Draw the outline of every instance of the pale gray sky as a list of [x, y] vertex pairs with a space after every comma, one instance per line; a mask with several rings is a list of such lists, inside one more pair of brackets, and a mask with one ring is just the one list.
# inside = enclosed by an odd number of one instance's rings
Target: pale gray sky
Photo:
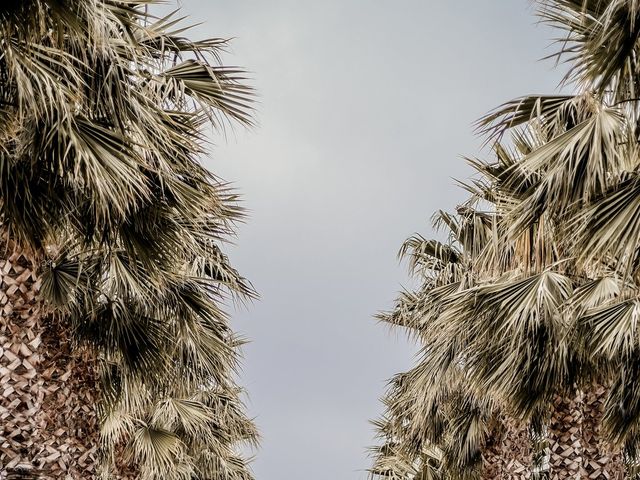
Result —
[[250, 394], [249, 407], [264, 437], [253, 468], [259, 480], [335, 480], [364, 479], [369, 462], [365, 448], [375, 441], [368, 420], [381, 414], [380, 397], [390, 376], [410, 366], [414, 347], [373, 320], [373, 313], [390, 307], [397, 291], [408, 279], [395, 257], [402, 240], [416, 231], [429, 235], [429, 218], [436, 209], [450, 209], [465, 197], [450, 178], [466, 178], [470, 173], [459, 155], [477, 155], [480, 141], [473, 137], [471, 123], [486, 111], [517, 95], [553, 91], [560, 77], [549, 62], [536, 61], [549, 53], [550, 30], [537, 25], [527, 0], [182, 0], [183, 13], [204, 24], [195, 29], [198, 35], [236, 37], [226, 61], [249, 69], [261, 99], [258, 108], [259, 129], [232, 133], [226, 143], [220, 139], [208, 167], [240, 188], [251, 215], [231, 253], [236, 266], [254, 283], [263, 299], [235, 313], [234, 326], [253, 341], [246, 348], [242, 379]]

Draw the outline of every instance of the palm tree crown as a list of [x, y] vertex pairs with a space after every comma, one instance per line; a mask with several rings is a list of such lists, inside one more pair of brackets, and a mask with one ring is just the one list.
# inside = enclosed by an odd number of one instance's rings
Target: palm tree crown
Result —
[[466, 187], [471, 198], [453, 215], [440, 212], [435, 216], [436, 226], [445, 228], [447, 241], [426, 240], [418, 236], [408, 239], [401, 251], [422, 283], [418, 291], [403, 293], [393, 311], [380, 315], [383, 321], [409, 329], [423, 347], [418, 362], [412, 369], [395, 377], [385, 398], [386, 416], [376, 423], [384, 445], [375, 449], [374, 475], [401, 479], [515, 478], [621, 478], [621, 463], [626, 463], [628, 478], [636, 475], [640, 418], [640, 392], [635, 381], [640, 370], [639, 302], [640, 244], [640, 106], [638, 92], [640, 84], [640, 3], [628, 0], [539, 0], [539, 17], [563, 31], [557, 58], [569, 66], [564, 82], [575, 87], [573, 95], [534, 95], [516, 99], [497, 108], [477, 123], [479, 130], [494, 146], [494, 161], [468, 160], [478, 174]]
[[39, 291], [47, 321], [61, 323], [74, 348], [90, 352], [99, 389], [100, 454], [104, 471], [134, 471], [136, 478], [189, 479], [246, 479], [252, 476], [235, 447], [238, 441], [256, 442], [255, 426], [245, 416], [235, 380], [240, 343], [220, 306], [225, 298], [252, 298], [254, 290], [230, 264], [221, 247], [242, 217], [235, 193], [196, 160], [206, 151], [205, 127], [224, 128], [227, 122], [252, 125], [251, 94], [240, 69], [221, 65], [220, 56], [226, 43], [223, 39], [190, 40], [175, 14], [157, 18], [148, 10], [156, 0], [29, 0], [3, 2], [0, 10], [0, 215], [5, 240], [27, 252], [37, 271]]

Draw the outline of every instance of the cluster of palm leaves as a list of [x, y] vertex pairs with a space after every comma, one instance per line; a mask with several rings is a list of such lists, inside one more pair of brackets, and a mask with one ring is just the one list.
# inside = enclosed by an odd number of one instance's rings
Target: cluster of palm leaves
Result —
[[231, 265], [220, 247], [242, 217], [235, 193], [197, 162], [206, 149], [205, 127], [224, 128], [228, 122], [251, 123], [251, 94], [239, 69], [221, 66], [219, 55], [226, 43], [221, 39], [189, 40], [175, 15], [155, 17], [148, 10], [157, 0], [8, 0], [0, 4], [0, 215], [3, 230], [38, 261], [42, 297], [51, 311], [68, 325], [69, 339], [79, 347], [89, 348], [95, 357], [100, 385], [100, 438], [105, 474], [123, 464], [136, 471], [136, 478], [189, 479], [246, 479], [252, 477], [236, 445], [256, 440], [255, 426], [245, 417], [235, 376], [240, 340], [231, 330], [220, 306], [226, 299], [252, 297], [253, 290]]
[[375, 449], [374, 476], [402, 479], [451, 479], [479, 477], [501, 429], [524, 429], [524, 440], [534, 452], [528, 467], [532, 474], [545, 475], [544, 438], [549, 435], [550, 420], [558, 398], [571, 398], [594, 385], [604, 385], [604, 407], [599, 419], [601, 442], [621, 451], [630, 473], [637, 464], [640, 435], [640, 166], [640, 2], [633, 0], [538, 0], [539, 16], [562, 32], [557, 59], [569, 66], [564, 85], [572, 85], [574, 94], [526, 96], [504, 104], [479, 122], [479, 129], [492, 145], [495, 156], [490, 162], [468, 159], [478, 175], [465, 187], [471, 197], [452, 214], [438, 212], [434, 224], [446, 234], [444, 242], [415, 236], [406, 241], [400, 253], [408, 259], [421, 287], [401, 295], [393, 311], [380, 315], [381, 320], [408, 330], [423, 346], [415, 367], [393, 379], [384, 400], [387, 413], [375, 423], [383, 444]]

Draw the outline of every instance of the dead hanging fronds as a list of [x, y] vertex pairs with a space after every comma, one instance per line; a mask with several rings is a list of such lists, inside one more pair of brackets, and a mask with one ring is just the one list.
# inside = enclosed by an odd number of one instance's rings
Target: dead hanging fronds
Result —
[[220, 39], [191, 40], [181, 18], [174, 13], [163, 17], [153, 16], [154, 0], [30, 0], [4, 2], [0, 8], [0, 216], [4, 229], [18, 245], [44, 254], [37, 273], [42, 283], [39, 295], [45, 306], [68, 319], [70, 341], [94, 351], [103, 398], [97, 400], [102, 428], [101, 454], [110, 469], [123, 463], [108, 463], [117, 452], [127, 452], [126, 457], [142, 478], [208, 478], [247, 479], [252, 476], [236, 445], [243, 442], [255, 443], [256, 431], [244, 412], [235, 379], [239, 358], [237, 339], [220, 305], [228, 298], [254, 298], [251, 285], [235, 270], [221, 248], [244, 216], [236, 194], [198, 162], [207, 147], [205, 128], [212, 125], [219, 132], [231, 124], [253, 125], [252, 90], [242, 69], [223, 65], [220, 57], [227, 41]]
[[[552, 469], [553, 475], [570, 477], [582, 468], [592, 477], [620, 475], [624, 458], [633, 471], [640, 420], [640, 392], [631, 379], [637, 377], [640, 347], [638, 328], [640, 212], [637, 175], [640, 143], [640, 65], [640, 1], [539, 0], [539, 17], [562, 32], [556, 59], [569, 65], [564, 87], [574, 86], [574, 92], [561, 95], [528, 95], [503, 104], [477, 123], [478, 131], [495, 147], [492, 160], [469, 159], [477, 177], [462, 186], [472, 195], [454, 214], [437, 213], [437, 224], [446, 230], [447, 241], [430, 240], [415, 234], [400, 250], [423, 283], [414, 291], [403, 292], [395, 309], [379, 318], [408, 330], [423, 345], [416, 366], [394, 378], [384, 399], [386, 410], [384, 420], [376, 424], [384, 445], [377, 450], [373, 475], [409, 480], [430, 479], [493, 478], [501, 474], [542, 475]], [[426, 472], [420, 470], [425, 451], [439, 451]], [[512, 437], [497, 434], [518, 424]]]

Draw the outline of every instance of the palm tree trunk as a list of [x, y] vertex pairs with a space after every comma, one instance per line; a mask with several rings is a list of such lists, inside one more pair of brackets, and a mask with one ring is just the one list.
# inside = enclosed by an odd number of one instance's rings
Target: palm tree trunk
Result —
[[619, 480], [624, 479], [624, 467], [622, 453], [605, 444], [600, 433], [600, 426], [603, 410], [603, 401], [606, 395], [606, 388], [599, 384], [591, 384], [586, 392], [578, 391], [572, 396], [556, 396], [550, 423], [548, 439], [550, 451], [550, 480], [578, 479]]
[[[549, 424], [546, 445], [548, 461], [544, 458], [540, 463], [543, 468], [535, 477], [553, 480], [621, 480], [625, 478], [625, 469], [623, 457], [620, 449], [616, 449], [607, 444], [601, 434], [601, 422], [607, 390], [602, 384], [592, 383], [585, 392], [579, 391], [570, 396], [556, 395]], [[494, 431], [483, 453], [483, 479], [516, 480], [532, 478], [531, 470], [532, 458], [532, 440], [526, 429], [508, 420], [503, 420], [502, 425]]]
[[583, 457], [582, 444], [583, 428], [582, 393], [578, 391], [578, 394], [571, 396], [556, 395], [551, 416], [548, 433], [550, 472], [550, 480], [579, 479], [583, 476]]
[[3, 235], [4, 259], [0, 260], [0, 404], [0, 478], [73, 479], [94, 479], [97, 456], [97, 419], [95, 409], [96, 387], [93, 358], [85, 351], [74, 349], [70, 343], [69, 329], [64, 320], [46, 314], [37, 298], [39, 284], [31, 260]]
[[500, 480], [526, 480], [531, 478], [531, 450], [527, 426], [519, 425], [515, 422], [503, 417], [501, 425], [492, 432], [489, 442], [483, 452], [483, 471], [481, 477], [487, 480], [493, 479]]
[[604, 442], [601, 432], [601, 422], [604, 411], [604, 403], [607, 393], [607, 388], [599, 383], [592, 383], [585, 392], [583, 398], [583, 449], [585, 459], [583, 463], [587, 479], [603, 479], [620, 480], [625, 478], [625, 469], [624, 460], [621, 449], [616, 449]]

